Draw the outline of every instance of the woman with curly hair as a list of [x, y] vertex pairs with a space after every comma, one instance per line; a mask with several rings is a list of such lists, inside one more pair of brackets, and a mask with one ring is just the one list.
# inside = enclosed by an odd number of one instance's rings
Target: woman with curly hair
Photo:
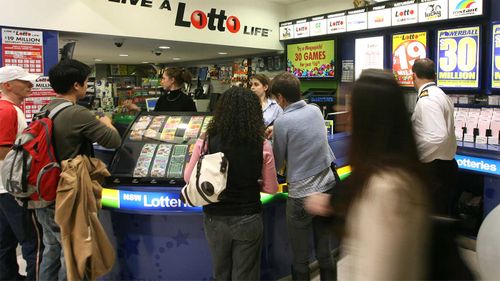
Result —
[[[218, 280], [260, 280], [260, 263], [263, 235], [262, 208], [260, 198], [260, 191], [275, 193], [278, 186], [274, 158], [271, 145], [264, 138], [264, 126], [259, 99], [248, 88], [233, 87], [226, 91], [221, 97], [217, 105], [213, 118], [209, 124], [206, 135], [197, 140], [191, 159], [184, 173], [184, 179], [188, 181], [201, 153], [202, 149], [210, 153], [223, 152], [229, 163], [227, 186], [220, 201], [203, 207], [205, 234], [212, 253], [214, 278]], [[202, 148], [204, 139], [207, 138], [206, 147]]]

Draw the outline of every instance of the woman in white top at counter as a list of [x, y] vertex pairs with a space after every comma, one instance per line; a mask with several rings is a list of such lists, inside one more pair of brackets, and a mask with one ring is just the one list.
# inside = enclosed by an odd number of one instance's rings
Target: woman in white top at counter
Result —
[[269, 90], [270, 79], [266, 76], [262, 74], [257, 74], [252, 76], [250, 80], [251, 90], [259, 99], [261, 104], [263, 115], [264, 120], [264, 124], [266, 128], [272, 126], [275, 119], [283, 113], [283, 110], [271, 96]]

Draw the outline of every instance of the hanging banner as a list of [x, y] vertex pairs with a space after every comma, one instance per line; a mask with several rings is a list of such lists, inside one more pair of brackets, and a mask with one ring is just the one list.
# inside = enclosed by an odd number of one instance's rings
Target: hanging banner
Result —
[[2, 28], [2, 58], [3, 66], [10, 65], [19, 66], [34, 74], [43, 74], [43, 31], [20, 30], [16, 29]]
[[393, 35], [392, 44], [392, 58], [393, 64], [392, 68], [395, 78], [401, 86], [408, 87], [414, 87], [412, 68], [415, 60], [418, 59], [427, 57], [427, 32], [418, 32], [420, 33], [397, 34]]
[[359, 38], [355, 39], [355, 78], [358, 79], [362, 71], [362, 70], [371, 68], [378, 69], [384, 69], [384, 36], [377, 36], [379, 37]]
[[442, 87], [463, 88], [477, 88], [479, 85], [479, 64], [480, 36], [480, 26], [461, 28], [454, 29], [438, 30], [437, 59], [437, 84]]
[[492, 88], [500, 88], [500, 23], [493, 25], [493, 30], [492, 51], [492, 61], [493, 59], [492, 68]]
[[20, 107], [25, 114], [26, 120], [31, 123], [34, 114], [38, 113], [41, 108], [45, 105], [49, 103], [52, 99], [56, 97], [56, 94], [50, 85], [48, 76], [41, 76], [36, 80], [29, 96], [25, 98], [23, 102]]

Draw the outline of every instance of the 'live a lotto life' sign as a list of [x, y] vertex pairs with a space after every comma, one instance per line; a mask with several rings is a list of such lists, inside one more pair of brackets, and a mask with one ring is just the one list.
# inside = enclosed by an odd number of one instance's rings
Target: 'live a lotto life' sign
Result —
[[418, 32], [420, 33], [397, 34], [393, 35], [392, 49], [393, 71], [395, 78], [401, 86], [410, 87], [414, 87], [412, 67], [416, 59], [426, 58], [427, 54], [426, 48], [427, 46], [427, 32]]
[[442, 87], [461, 88], [477, 88], [479, 85], [479, 66], [480, 34], [480, 26], [472, 27], [441, 30], [438, 31], [437, 61], [437, 84]]
[[492, 88], [500, 88], [500, 24], [495, 24], [493, 25], [492, 56], [493, 60], [492, 67]]

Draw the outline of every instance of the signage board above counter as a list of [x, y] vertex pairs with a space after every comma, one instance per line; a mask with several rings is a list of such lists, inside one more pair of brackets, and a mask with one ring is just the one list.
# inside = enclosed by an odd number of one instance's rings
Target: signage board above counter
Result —
[[289, 32], [297, 25], [302, 29], [311, 30], [316, 27], [319, 27], [317, 18], [326, 19], [326, 24], [327, 34], [330, 34], [355, 31], [413, 24], [466, 17], [479, 16], [483, 15], [483, 0], [407, 0], [403, 1], [389, 1], [383, 4], [377, 4], [359, 9], [360, 8], [316, 16], [288, 21], [280, 23], [280, 33], [279, 37], [281, 41], [286, 40], [324, 35], [324, 32], [308, 32], [308, 36], [301, 32], [299, 37], [294, 37], [294, 32]]

